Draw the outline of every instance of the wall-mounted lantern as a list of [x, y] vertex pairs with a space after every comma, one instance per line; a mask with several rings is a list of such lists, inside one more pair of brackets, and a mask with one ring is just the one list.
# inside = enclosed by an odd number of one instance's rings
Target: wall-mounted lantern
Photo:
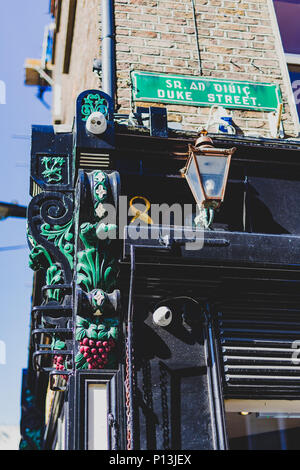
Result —
[[196, 141], [194, 146], [189, 144], [189, 158], [186, 166], [182, 171], [182, 176], [186, 178], [193, 195], [197, 203], [200, 213], [195, 220], [195, 224], [203, 228], [208, 229], [213, 221], [214, 211], [219, 208], [224, 198], [231, 159], [231, 157], [237, 148], [223, 149], [215, 148], [212, 139], [206, 135], [201, 135]]

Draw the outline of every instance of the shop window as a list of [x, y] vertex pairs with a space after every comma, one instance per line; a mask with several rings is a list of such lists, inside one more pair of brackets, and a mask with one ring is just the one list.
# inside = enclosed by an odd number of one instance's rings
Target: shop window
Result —
[[230, 450], [300, 450], [300, 445], [299, 439], [300, 425], [299, 401], [273, 400], [227, 400], [225, 403], [227, 436], [228, 440], [228, 446]]
[[107, 420], [107, 384], [88, 384], [88, 395], [87, 399], [88, 403], [88, 450], [108, 450]]
[[300, 54], [300, 32], [299, 25], [300, 9], [300, 5], [299, 0], [274, 0], [274, 5], [281, 36], [282, 40], [283, 46], [285, 53], [294, 54]]
[[[295, 101], [297, 107], [297, 111], [300, 118], [300, 55], [296, 57], [299, 60], [299, 64], [288, 63], [288, 68], [291, 82]], [[292, 61], [295, 61], [295, 58], [291, 58], [288, 60]]]
[[77, 444], [77, 448], [83, 450], [109, 450], [121, 445], [119, 439], [121, 439], [121, 435], [115, 432], [115, 424], [119, 419], [119, 411], [117, 408], [116, 396], [118, 395], [117, 391], [119, 386], [117, 374], [103, 370], [101, 374], [81, 370], [77, 377], [77, 385], [78, 389], [77, 402], [80, 411], [78, 424], [79, 434], [79, 440]]

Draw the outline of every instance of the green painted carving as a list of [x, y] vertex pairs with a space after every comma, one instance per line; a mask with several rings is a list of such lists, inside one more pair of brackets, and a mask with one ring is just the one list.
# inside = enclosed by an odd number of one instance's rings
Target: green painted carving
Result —
[[75, 358], [76, 369], [92, 369], [115, 368], [117, 363], [116, 350], [116, 343], [118, 336], [119, 321], [117, 318], [109, 319], [102, 319], [98, 318], [88, 319], [77, 316], [76, 331], [76, 340], [79, 341], [80, 346], [79, 351]]
[[117, 225], [113, 224], [105, 224], [103, 223], [98, 225], [96, 231], [97, 237], [101, 238], [99, 239], [103, 239], [105, 238], [101, 235], [104, 233], [112, 232], [117, 230]]
[[21, 404], [23, 409], [22, 414], [22, 420], [24, 419], [31, 424], [29, 425], [33, 427], [29, 429], [28, 425], [23, 432], [22, 438], [19, 445], [19, 450], [41, 450], [41, 424], [39, 414], [36, 408], [36, 401], [34, 396], [29, 389], [26, 389], [24, 399], [24, 403]]
[[45, 269], [53, 265], [53, 263], [51, 257], [47, 251], [43, 246], [37, 244], [37, 243], [34, 239], [30, 233], [28, 233], [28, 238], [30, 245], [31, 243], [32, 249], [29, 255], [29, 266], [32, 270], [37, 271], [41, 269]]
[[[59, 266], [53, 263], [51, 256], [43, 246], [37, 244], [37, 243], [33, 237], [27, 229], [28, 233], [27, 235], [29, 242], [33, 248], [30, 252], [29, 257], [29, 267], [35, 271], [39, 271], [41, 269], [47, 269], [46, 276], [46, 281], [47, 285], [51, 285], [59, 284], [63, 283], [63, 273]], [[60, 301], [62, 296], [60, 289], [49, 289], [47, 292], [48, 301], [53, 300]]]
[[115, 368], [117, 365], [116, 344], [118, 337], [119, 322], [118, 318], [104, 318], [104, 314], [108, 315], [111, 310], [110, 300], [107, 293], [111, 292], [116, 286], [117, 272], [117, 260], [110, 248], [112, 241], [110, 237], [102, 236], [109, 232], [117, 229], [117, 225], [101, 223], [101, 221], [106, 214], [104, 203], [108, 200], [110, 192], [108, 176], [101, 170], [93, 172], [93, 196], [95, 213], [97, 224], [87, 223], [82, 224], [79, 229], [79, 236], [85, 249], [77, 253], [78, 262], [76, 267], [77, 273], [77, 283], [84, 291], [88, 293], [93, 311], [93, 316], [87, 318], [77, 317], [76, 339], [79, 343], [79, 351], [75, 359], [76, 369], [94, 369]]
[[88, 292], [97, 288], [102, 289], [108, 292], [114, 288], [117, 273], [116, 266], [116, 260], [110, 256], [110, 253], [106, 250], [112, 240], [106, 239], [101, 241], [97, 238], [96, 233], [97, 225], [93, 225], [89, 223], [84, 223], [80, 228], [80, 237], [86, 250], [77, 253], [78, 261], [76, 269], [77, 271], [77, 283], [84, 291]]
[[88, 94], [83, 100], [82, 109], [81, 107], [82, 119], [83, 121], [87, 121], [88, 117], [94, 112], [100, 112], [106, 116], [107, 116], [108, 112], [108, 104], [106, 100], [102, 98], [97, 94]]
[[28, 388], [25, 392], [25, 400], [26, 406], [30, 408], [30, 407], [34, 406], [34, 397]]
[[19, 448], [21, 450], [41, 450], [41, 431], [40, 429], [36, 430], [31, 430], [28, 428], [26, 428], [25, 433], [25, 439], [22, 439], [20, 443]]
[[95, 226], [89, 223], [81, 224], [80, 231], [80, 237], [84, 245], [85, 249], [77, 254], [78, 262], [76, 267], [77, 273], [77, 283], [81, 288], [87, 292], [98, 286], [100, 279], [99, 277], [100, 273], [99, 271], [100, 255], [97, 249], [98, 243], [96, 235], [96, 230]]
[[45, 171], [43, 171], [42, 175], [47, 181], [47, 183], [56, 183], [56, 184], [61, 182], [63, 178], [62, 171], [63, 164], [65, 163], [65, 159], [61, 157], [44, 157], [41, 161], [45, 168]]
[[[80, 228], [80, 237], [84, 245], [85, 250], [78, 253], [77, 276], [77, 283], [81, 288], [87, 292], [99, 288], [108, 292], [115, 287], [115, 279], [117, 274], [116, 261], [109, 252], [108, 248], [111, 242], [110, 237], [105, 237], [101, 240], [97, 237], [97, 233], [116, 230], [117, 226], [112, 224], [97, 224], [83, 223]], [[93, 191], [95, 212], [98, 222], [107, 214], [103, 203], [107, 200], [109, 191], [108, 188], [108, 177], [102, 170], [94, 172], [93, 177], [94, 186]]]
[[[29, 257], [29, 267], [36, 271], [43, 269], [47, 269], [46, 280], [47, 285], [63, 284], [63, 272], [58, 265], [54, 263], [49, 253], [42, 245], [38, 245], [27, 228], [27, 234], [29, 242], [32, 247]], [[56, 247], [58, 247], [61, 252], [67, 259], [72, 269], [75, 261], [73, 260], [74, 246], [73, 239], [74, 237], [72, 232], [73, 226], [73, 220], [62, 226], [56, 225], [52, 228], [49, 224], [43, 224], [40, 229], [41, 235], [45, 237], [48, 241], [52, 241]], [[48, 301], [53, 300], [60, 301], [62, 296], [60, 289], [49, 289], [47, 293]]]
[[[52, 265], [52, 266], [48, 268], [46, 275], [46, 284], [49, 285], [62, 284], [63, 282], [63, 273], [61, 269], [60, 269], [58, 265]], [[60, 301], [62, 296], [61, 293], [60, 289], [49, 289], [47, 294], [49, 302], [51, 300]]]
[[73, 262], [74, 244], [72, 243], [73, 239], [73, 235], [72, 231], [73, 227], [73, 219], [64, 226], [54, 225], [53, 229], [49, 224], [43, 224], [41, 227], [41, 235], [45, 237], [48, 241], [53, 241], [55, 246], [58, 247], [61, 252], [67, 259], [72, 269], [73, 269]]
[[203, 207], [198, 206], [199, 208], [199, 212], [198, 216], [195, 217], [194, 222], [196, 226], [196, 227], [204, 229], [210, 229], [211, 224], [213, 223], [214, 215], [214, 208], [210, 207]]
[[104, 204], [108, 197], [108, 178], [106, 174], [102, 171], [95, 171], [93, 177], [94, 184], [93, 193], [95, 203], [94, 208], [95, 206], [95, 213], [99, 222], [107, 213]]
[[51, 346], [51, 350], [62, 350], [66, 348], [66, 343], [55, 335], [53, 335], [52, 340]]

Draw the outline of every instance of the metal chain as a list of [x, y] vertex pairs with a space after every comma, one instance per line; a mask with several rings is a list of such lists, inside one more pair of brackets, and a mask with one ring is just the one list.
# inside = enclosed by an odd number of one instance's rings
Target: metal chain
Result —
[[127, 331], [126, 352], [126, 363], [125, 382], [126, 404], [127, 429], [127, 436], [126, 434], [127, 442], [127, 450], [131, 450], [131, 414], [130, 397], [130, 393], [129, 372], [129, 359], [128, 338], [128, 331]]
[[168, 381], [167, 372], [162, 363], [159, 364], [160, 370], [160, 382], [161, 396], [162, 416], [163, 438], [163, 450], [170, 450], [170, 436], [169, 421], [168, 398], [167, 389]]
[[[126, 401], [126, 405], [127, 427], [127, 450], [132, 450], [132, 431], [133, 415], [134, 411], [131, 406], [133, 406], [132, 401], [134, 401], [135, 397], [136, 384], [135, 379], [135, 364], [134, 349], [131, 343], [131, 355], [129, 350], [128, 327], [127, 329], [126, 354], [126, 368], [125, 379]], [[130, 390], [130, 379], [132, 386], [132, 390]], [[129, 360], [130, 356], [131, 356], [131, 364], [129, 364]], [[131, 370], [131, 378], [130, 375], [130, 368]]]

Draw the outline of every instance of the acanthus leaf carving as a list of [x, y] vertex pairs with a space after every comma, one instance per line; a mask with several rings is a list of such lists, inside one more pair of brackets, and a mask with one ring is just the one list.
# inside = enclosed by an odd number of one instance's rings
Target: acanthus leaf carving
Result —
[[53, 157], [49, 156], [51, 157], [43, 157], [41, 161], [45, 168], [46, 169], [42, 172], [42, 176], [46, 179], [48, 184], [52, 183], [56, 184], [60, 183], [63, 179], [62, 170], [63, 166], [66, 162], [64, 158], [60, 157]]
[[[111, 202], [111, 191], [108, 176], [103, 171], [99, 170], [90, 174], [89, 182], [94, 206], [94, 219], [81, 222], [78, 229], [81, 250], [77, 252], [77, 285], [82, 289], [89, 300], [90, 308], [84, 313], [84, 317], [77, 315], [76, 339], [79, 343], [79, 350], [75, 359], [76, 369], [90, 369], [115, 368], [117, 363], [116, 346], [118, 338], [119, 320], [116, 314], [117, 300], [112, 301], [110, 297], [116, 294], [110, 294], [116, 286], [118, 273], [116, 256], [111, 237], [107, 236], [97, 237], [100, 231], [102, 235], [117, 229], [116, 224], [106, 224], [101, 221], [106, 213], [105, 202]], [[82, 178], [82, 184], [86, 183], [86, 179]], [[87, 194], [88, 188], [82, 193]], [[113, 318], [107, 316], [114, 314]]]
[[106, 116], [108, 115], [108, 104], [106, 100], [99, 95], [97, 94], [91, 94], [90, 92], [90, 94], [83, 98], [82, 106], [81, 108], [82, 120], [86, 122], [88, 118], [92, 113], [96, 112], [100, 112]]

